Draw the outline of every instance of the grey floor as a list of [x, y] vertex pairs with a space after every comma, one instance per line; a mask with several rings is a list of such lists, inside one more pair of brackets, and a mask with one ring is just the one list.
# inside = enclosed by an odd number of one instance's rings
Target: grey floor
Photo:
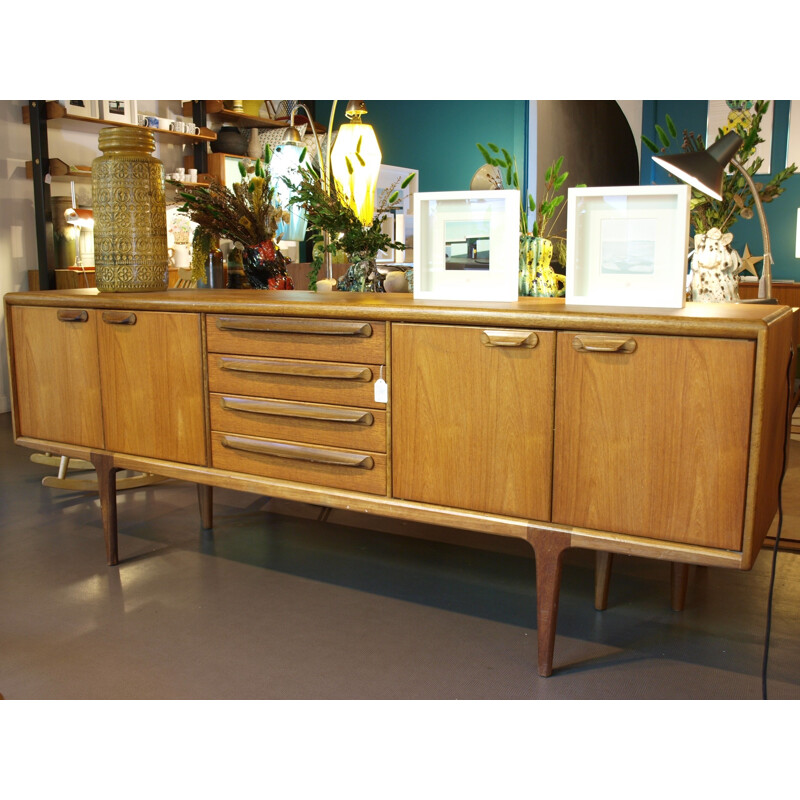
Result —
[[[771, 551], [762, 552], [752, 572], [692, 568], [685, 611], [669, 610], [669, 564], [644, 559], [617, 557], [607, 611], [593, 609], [593, 555], [572, 550], [565, 559], [553, 676], [540, 679], [536, 669], [535, 566], [527, 552], [496, 552], [339, 523], [334, 512], [326, 523], [303, 515], [308, 507], [286, 514], [286, 505], [248, 494], [215, 489], [215, 529], [201, 531], [194, 485], [177, 482], [119, 493], [120, 566], [106, 567], [97, 496], [42, 487], [41, 478], [56, 471], [30, 461], [31, 451], [12, 445], [10, 414], [0, 416], [0, 694], [6, 699], [451, 699], [760, 699]], [[784, 551], [778, 555], [767, 692], [774, 699], [800, 699], [800, 555]], [[793, 452], [792, 467], [787, 493], [800, 485], [800, 452]], [[800, 505], [788, 514], [785, 529], [800, 526]]]

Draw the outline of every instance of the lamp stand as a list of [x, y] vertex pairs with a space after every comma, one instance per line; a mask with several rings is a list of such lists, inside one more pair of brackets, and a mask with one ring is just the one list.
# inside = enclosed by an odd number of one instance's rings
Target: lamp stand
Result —
[[752, 178], [740, 162], [733, 157], [729, 162], [738, 169], [743, 176], [753, 196], [761, 228], [763, 243], [765, 251], [762, 264], [762, 275], [759, 281], [758, 298], [763, 299], [768, 299], [772, 297], [772, 278], [771, 273], [772, 261], [769, 232], [761, 200]]

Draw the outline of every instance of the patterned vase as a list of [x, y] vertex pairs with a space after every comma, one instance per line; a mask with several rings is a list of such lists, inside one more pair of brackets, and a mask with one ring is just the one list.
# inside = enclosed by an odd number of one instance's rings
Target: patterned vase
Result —
[[351, 255], [351, 263], [346, 272], [339, 280], [337, 286], [337, 291], [366, 292], [384, 292], [383, 277], [378, 271], [375, 258], [360, 258]]
[[555, 273], [551, 266], [553, 250], [552, 242], [545, 238], [525, 234], [520, 236], [519, 289], [519, 296], [556, 297], [564, 295], [564, 277]]
[[738, 283], [738, 274], [741, 263], [739, 253], [730, 246], [733, 237], [731, 233], [722, 233], [718, 228], [712, 228], [708, 232], [694, 235], [694, 249], [691, 261], [691, 301], [696, 302], [739, 302]]
[[291, 277], [286, 273], [285, 258], [272, 239], [252, 248], [245, 248], [243, 254], [243, 269], [251, 288], [272, 290], [279, 289], [286, 289], [290, 290], [294, 288]]
[[92, 166], [92, 184], [96, 285], [100, 292], [133, 292], [166, 290], [168, 283], [167, 227], [163, 164], [150, 154], [156, 145], [151, 129], [140, 127], [113, 127], [100, 129], [98, 146], [104, 154], [94, 160]]

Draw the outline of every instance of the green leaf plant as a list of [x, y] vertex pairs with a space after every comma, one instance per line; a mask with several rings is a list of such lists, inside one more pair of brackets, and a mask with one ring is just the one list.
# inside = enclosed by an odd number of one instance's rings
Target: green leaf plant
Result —
[[[545, 172], [544, 190], [538, 206], [533, 195], [528, 193], [527, 207], [520, 196], [520, 234], [549, 239], [553, 241], [556, 258], [559, 263], [565, 264], [566, 241], [564, 237], [552, 233], [566, 206], [564, 193], [559, 193], [570, 174], [562, 171], [564, 155], [555, 159]], [[516, 160], [507, 150], [491, 142], [486, 145], [476, 144], [486, 163], [499, 168], [504, 178], [504, 184], [507, 188], [520, 189], [520, 184]]]
[[[744, 177], [735, 167], [728, 167], [723, 178], [722, 201], [716, 201], [692, 187], [690, 203], [690, 219], [695, 233], [705, 233], [713, 227], [725, 232], [731, 228], [738, 218], [749, 219], [753, 217], [755, 201]], [[735, 157], [751, 177], [758, 173], [763, 163], [762, 157], [754, 157], [756, 146], [764, 141], [760, 135], [762, 120], [769, 107], [769, 101], [755, 101], [749, 127], [737, 122], [732, 128], [744, 139]], [[665, 114], [665, 125], [655, 124], [655, 133], [658, 143], [643, 134], [641, 139], [652, 153], [663, 154], [680, 142], [681, 150], [688, 153], [704, 150], [706, 146], [701, 136], [684, 129], [680, 137], [672, 118]], [[762, 203], [769, 203], [785, 191], [783, 185], [788, 178], [796, 172], [797, 166], [793, 164], [779, 171], [766, 183], [753, 181]], [[719, 129], [716, 140], [729, 131]]]

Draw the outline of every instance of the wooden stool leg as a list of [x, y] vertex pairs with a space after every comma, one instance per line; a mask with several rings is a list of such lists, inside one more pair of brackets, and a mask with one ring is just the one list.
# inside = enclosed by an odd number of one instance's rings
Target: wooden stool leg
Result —
[[689, 565], [683, 563], [671, 562], [671, 607], [673, 611], [681, 611], [684, 609], [688, 585]]
[[546, 677], [552, 675], [552, 668], [556, 629], [563, 553], [570, 547], [571, 535], [565, 532], [528, 527], [527, 539], [534, 550], [536, 574], [537, 611], [538, 667], [539, 676]]
[[101, 507], [101, 511], [108, 566], [118, 565], [118, 542], [117, 519], [116, 486], [116, 474], [119, 470], [113, 466], [113, 456], [98, 454], [92, 454], [91, 461], [97, 473], [97, 485]]
[[197, 484], [197, 489], [198, 499], [202, 528], [206, 530], [213, 528], [213, 486], [202, 484]]
[[605, 610], [608, 605], [608, 598], [613, 558], [613, 554], [603, 551], [596, 551], [595, 580], [595, 609], [599, 611]]

